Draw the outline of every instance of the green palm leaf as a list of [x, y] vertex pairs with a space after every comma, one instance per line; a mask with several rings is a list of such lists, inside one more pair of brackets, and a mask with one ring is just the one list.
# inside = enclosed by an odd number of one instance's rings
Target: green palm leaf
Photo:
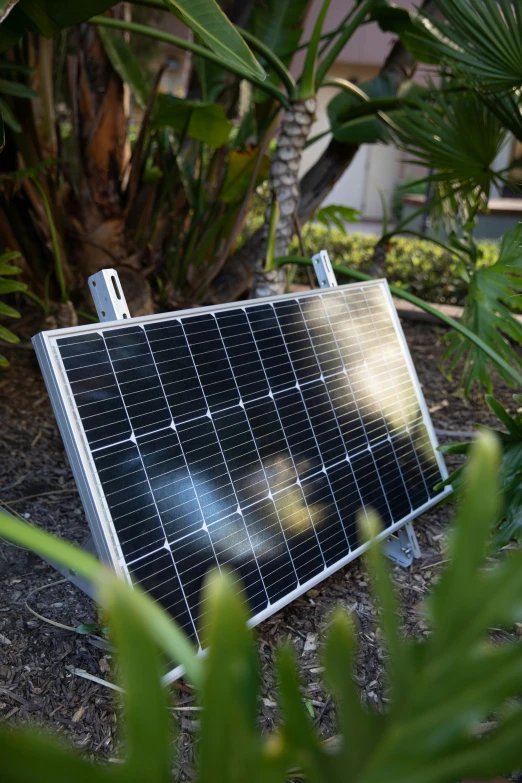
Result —
[[[477, 269], [473, 274], [463, 314], [462, 323], [496, 351], [502, 358], [516, 368], [522, 368], [522, 359], [513, 348], [509, 341], [513, 340], [518, 344], [522, 343], [522, 325], [514, 316], [510, 309], [522, 293], [522, 223], [515, 230], [504, 235], [497, 262], [493, 266]], [[490, 363], [483, 353], [456, 333], [452, 332], [447, 338], [449, 344], [444, 355], [444, 361], [450, 373], [460, 362], [464, 362], [461, 379], [463, 390], [467, 394], [476, 380], [491, 392], [493, 386], [490, 371]], [[508, 384], [513, 385], [512, 378], [500, 367], [495, 364], [495, 369]]]
[[411, 161], [435, 172], [424, 179], [436, 183], [441, 202], [450, 201], [450, 207], [460, 206], [468, 213], [474, 209], [479, 202], [487, 200], [492, 184], [500, 182], [502, 174], [495, 169], [495, 160], [505, 141], [507, 132], [500, 119], [472, 91], [456, 89], [452, 91], [432, 91], [428, 98], [418, 102], [418, 110], [406, 110], [393, 115], [398, 146], [411, 156]]
[[442, 22], [422, 12], [411, 20], [422, 32], [431, 31], [433, 35], [433, 49], [437, 51], [441, 60], [449, 65], [467, 83], [483, 91], [502, 91], [522, 86], [522, 4], [516, 0], [459, 0], [434, 0], [443, 18]]

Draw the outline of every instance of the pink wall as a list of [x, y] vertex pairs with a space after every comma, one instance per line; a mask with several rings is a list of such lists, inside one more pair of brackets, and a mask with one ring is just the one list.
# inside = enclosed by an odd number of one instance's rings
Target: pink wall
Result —
[[[345, 47], [339, 59], [340, 62], [349, 63], [357, 63], [371, 65], [381, 65], [384, 58], [388, 52], [394, 39], [392, 34], [382, 32], [376, 23], [359, 29]], [[327, 16], [324, 28], [325, 32], [335, 29], [353, 5], [353, 0], [332, 0]], [[315, 0], [309, 12], [303, 40], [308, 40], [312, 31], [314, 23], [324, 0]], [[396, 5], [406, 8], [413, 8], [415, 0], [395, 0]]]

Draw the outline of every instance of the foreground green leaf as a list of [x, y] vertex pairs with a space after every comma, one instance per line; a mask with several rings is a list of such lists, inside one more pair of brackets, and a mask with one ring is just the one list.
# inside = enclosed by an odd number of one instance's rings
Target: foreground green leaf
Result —
[[315, 219], [321, 223], [327, 228], [335, 227], [339, 229], [343, 234], [347, 234], [346, 223], [354, 223], [359, 222], [361, 213], [356, 209], [342, 205], [331, 204], [321, 208], [315, 213]]
[[113, 574], [104, 573], [98, 587], [101, 602], [108, 614], [112, 639], [118, 652], [120, 679], [123, 691], [126, 750], [126, 758], [122, 771], [125, 781], [139, 783], [146, 780], [150, 783], [167, 783], [171, 776], [173, 737], [166, 692], [161, 683], [164, 666], [159, 654], [159, 648], [150, 635], [144, 631], [141, 613], [137, 610], [133, 592]]
[[210, 576], [204, 594], [202, 617], [207, 626], [203, 633], [205, 646], [209, 649], [202, 695], [202, 700], [206, 707], [202, 717], [200, 747], [200, 783], [212, 783], [217, 780], [235, 783], [246, 781], [256, 781], [260, 772], [258, 763], [261, 750], [261, 739], [257, 726], [258, 663], [252, 643], [251, 633], [247, 628], [247, 616], [244, 593], [237, 592], [243, 587], [239, 582], [234, 583], [232, 575], [219, 576], [215, 574]]
[[[0, 536], [16, 543], [39, 554], [43, 557], [56, 561], [72, 569], [96, 585], [103, 578], [104, 568], [97, 559], [65, 541], [54, 537], [35, 527], [24, 523], [0, 511]], [[134, 589], [134, 611], [141, 617], [141, 621], [148, 634], [153, 638], [169, 659], [183, 666], [189, 679], [198, 686], [202, 683], [202, 661], [197, 655], [191, 642], [161, 607], [138, 589]]]
[[107, 783], [118, 780], [117, 774], [119, 770], [112, 769], [89, 763], [81, 759], [79, 755], [57, 743], [55, 739], [33, 730], [25, 729], [10, 730], [0, 729], [0, 754], [3, 783], [33, 783], [38, 780], [51, 780], [56, 783]]

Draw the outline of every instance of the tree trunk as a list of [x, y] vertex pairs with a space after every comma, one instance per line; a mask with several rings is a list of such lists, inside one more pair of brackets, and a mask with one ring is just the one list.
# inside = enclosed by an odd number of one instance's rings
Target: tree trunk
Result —
[[[342, 144], [332, 139], [325, 151], [300, 182], [300, 190], [302, 194], [297, 211], [298, 221], [302, 224], [309, 220], [352, 162], [360, 146], [353, 144]], [[231, 256], [222, 272], [215, 280], [209, 292], [209, 300], [212, 304], [236, 300], [250, 290], [253, 282], [255, 270], [255, 262], [264, 252], [264, 228], [253, 234], [246, 244]], [[379, 73], [393, 76], [397, 88], [414, 74], [417, 63], [408, 50], [397, 40]], [[422, 7], [428, 13], [434, 13], [434, 0], [424, 0]]]
[[266, 212], [265, 223], [262, 229], [262, 243], [255, 257], [252, 297], [274, 295], [283, 291], [285, 277], [284, 270], [272, 270], [268, 272], [264, 269], [266, 259], [262, 249], [268, 245], [270, 221], [274, 199], [279, 207], [279, 218], [277, 223], [275, 239], [275, 258], [286, 255], [294, 232], [296, 212], [300, 194], [299, 183], [299, 171], [306, 142], [315, 117], [316, 103], [315, 98], [293, 102], [291, 109], [283, 112], [277, 146], [270, 168], [270, 180], [272, 187], [272, 193]]

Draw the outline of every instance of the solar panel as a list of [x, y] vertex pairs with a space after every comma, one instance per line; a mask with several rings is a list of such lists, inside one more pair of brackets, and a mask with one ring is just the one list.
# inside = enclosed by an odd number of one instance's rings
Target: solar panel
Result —
[[112, 564], [117, 572], [161, 602], [198, 646], [207, 619], [200, 591], [209, 568], [228, 569], [236, 576], [249, 610], [252, 624], [256, 624], [360, 554], [364, 550], [356, 525], [357, 512], [372, 507], [379, 512], [388, 535], [437, 502], [448, 491], [436, 492], [435, 485], [447, 476], [420, 388], [388, 288], [383, 280], [320, 291], [120, 321], [40, 333], [34, 342], [100, 557]]

